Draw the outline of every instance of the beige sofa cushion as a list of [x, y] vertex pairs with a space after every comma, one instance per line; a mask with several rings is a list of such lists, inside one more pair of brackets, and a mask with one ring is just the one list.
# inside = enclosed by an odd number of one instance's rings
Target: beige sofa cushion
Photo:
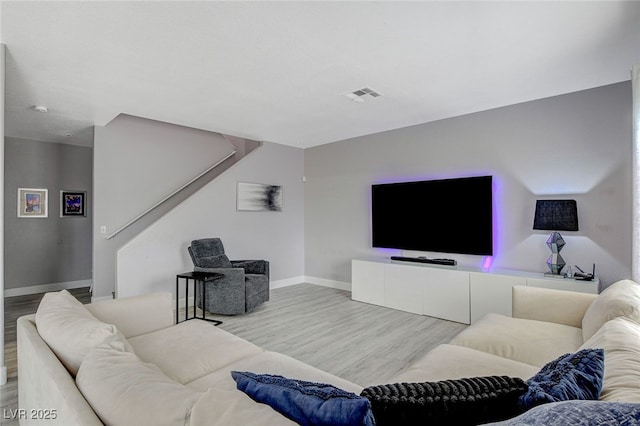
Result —
[[262, 426], [266, 425], [273, 426], [296, 426], [297, 424], [277, 412], [268, 405], [254, 402], [249, 396], [238, 390], [231, 390], [209, 389], [199, 401], [192, 408], [190, 426]]
[[237, 361], [219, 370], [188, 384], [192, 389], [206, 391], [205, 396], [194, 405], [191, 418], [192, 426], [218, 425], [222, 426], [283, 425], [296, 425], [267, 405], [256, 403], [243, 392], [236, 390], [236, 383], [231, 376], [230, 371], [248, 371], [260, 374], [273, 374], [280, 375], [290, 378], [330, 384], [342, 389], [359, 394], [362, 387], [282, 354], [266, 351]]
[[173, 326], [175, 322], [174, 304], [171, 292], [159, 292], [102, 301], [85, 305], [86, 309], [99, 320], [115, 325], [122, 334], [127, 338], [149, 333], [161, 329]]
[[103, 343], [110, 342], [121, 342], [126, 345], [126, 340], [114, 325], [108, 324], [98, 320], [73, 296], [66, 289], [59, 292], [51, 292], [44, 295], [37, 309], [35, 320], [38, 332], [42, 338], [52, 350], [71, 374], [75, 375], [85, 355], [93, 348]]
[[487, 314], [487, 315], [460, 333], [449, 342], [452, 344], [467, 347], [517, 361], [540, 367], [559, 356], [569, 352], [574, 352], [583, 342], [581, 329], [561, 324], [526, 319], [512, 318], [497, 314]]
[[197, 379], [245, 357], [264, 352], [261, 348], [253, 344], [216, 327], [209, 322], [198, 320], [189, 320], [171, 327], [128, 339], [136, 353], [143, 361], [152, 363], [159, 367], [167, 376], [180, 383], [185, 384]]
[[640, 323], [640, 285], [630, 280], [621, 280], [611, 285], [604, 290], [589, 307], [585, 313], [582, 323], [583, 335], [584, 342], [596, 333], [605, 322], [617, 317], [626, 317], [636, 322]]
[[103, 422], [110, 425], [136, 425], [173, 426], [189, 424], [192, 405], [204, 395], [170, 379], [155, 366], [141, 361], [134, 353], [127, 351], [125, 345], [117, 342], [97, 346], [86, 355], [77, 374], [76, 383], [83, 395]]
[[597, 298], [597, 294], [591, 294], [574, 291], [569, 291], [529, 286], [514, 286], [512, 289], [512, 317], [526, 319], [557, 323], [579, 328], [582, 328], [582, 321], [586, 311], [592, 302]]
[[603, 387], [600, 400], [630, 402], [640, 403], [640, 325], [624, 317], [618, 317], [607, 322], [589, 339], [579, 349], [590, 348], [603, 348], [605, 352], [605, 366]]
[[441, 344], [416, 361], [407, 368], [394, 376], [388, 383], [437, 381], [472, 377], [491, 376], [495, 375], [502, 376], [518, 377], [527, 380], [539, 371], [538, 367], [504, 358], [492, 354], [461, 346], [446, 344]]
[[289, 378], [330, 384], [347, 391], [359, 394], [363, 387], [311, 366], [288, 356], [279, 353], [266, 351], [237, 361], [188, 384], [192, 389], [204, 391], [212, 387], [221, 390], [231, 390], [236, 389], [236, 383], [230, 375], [230, 371], [247, 371], [259, 374], [270, 374], [281, 375]]

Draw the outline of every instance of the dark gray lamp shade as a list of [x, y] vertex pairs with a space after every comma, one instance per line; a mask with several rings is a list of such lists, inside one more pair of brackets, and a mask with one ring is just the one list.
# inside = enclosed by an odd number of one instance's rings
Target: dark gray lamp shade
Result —
[[563, 231], [579, 231], [578, 225], [577, 204], [575, 200], [537, 200], [534, 219], [533, 229], [538, 230]]

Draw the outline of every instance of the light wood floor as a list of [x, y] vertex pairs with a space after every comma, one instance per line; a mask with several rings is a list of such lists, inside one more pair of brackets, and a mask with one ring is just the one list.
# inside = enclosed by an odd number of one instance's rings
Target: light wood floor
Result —
[[[225, 321], [220, 327], [265, 349], [282, 353], [363, 386], [387, 382], [391, 377], [437, 345], [448, 341], [467, 325], [351, 301], [350, 292], [308, 284], [300, 284], [272, 290], [271, 300], [250, 313], [239, 316], [210, 316]], [[8, 371], [8, 383], [0, 387], [0, 424], [9, 426], [18, 424], [4, 418], [7, 411], [18, 407], [16, 348], [16, 319], [20, 316], [35, 312], [42, 296], [34, 295], [5, 298], [5, 359]], [[87, 288], [69, 291], [83, 303], [89, 303], [90, 295]]]
[[350, 292], [308, 284], [300, 284], [273, 290], [270, 301], [248, 314], [233, 317], [211, 316], [224, 321], [219, 327], [269, 350], [282, 353], [363, 386], [384, 383], [398, 372], [439, 344], [447, 342], [466, 327], [466, 325], [353, 301]]

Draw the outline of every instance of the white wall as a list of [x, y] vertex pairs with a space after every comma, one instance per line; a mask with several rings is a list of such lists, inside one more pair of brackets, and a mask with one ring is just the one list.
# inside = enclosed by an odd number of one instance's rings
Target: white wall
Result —
[[[120, 115], [106, 126], [95, 128], [94, 151], [94, 202], [93, 257], [94, 299], [110, 297], [116, 286], [116, 252], [129, 238], [128, 231], [111, 239], [106, 238], [116, 230], [163, 199], [233, 151], [234, 146], [220, 134], [127, 115]], [[104, 225], [106, 233], [100, 232]]]
[[[545, 244], [549, 233], [531, 230], [536, 199], [553, 196], [575, 198], [578, 203], [580, 231], [562, 233], [567, 243], [561, 254], [569, 265], [577, 264], [589, 270], [594, 261], [604, 285], [631, 274], [631, 84], [625, 82], [618, 84], [347, 140], [305, 150], [305, 231], [305, 275], [340, 282], [351, 282], [350, 262], [352, 258], [397, 255], [417, 256], [421, 253], [374, 249], [371, 245], [370, 220], [370, 188], [372, 183], [485, 175], [494, 175], [495, 227], [493, 266], [497, 268], [544, 272], [549, 251]], [[453, 257], [462, 265], [479, 266], [486, 261], [485, 257], [426, 253], [438, 257]]]
[[95, 139], [96, 159], [96, 185], [100, 185], [100, 210], [106, 213], [97, 224], [106, 225], [108, 234], [114, 231], [209, 167], [220, 158], [233, 151], [233, 145], [220, 134], [126, 115], [120, 115], [104, 127], [97, 127]]
[[[224, 243], [226, 252], [231, 259], [265, 259], [270, 261], [271, 282], [304, 276], [304, 192], [302, 180], [303, 172], [303, 150], [271, 143], [264, 143], [263, 147], [258, 148], [159, 220], [119, 250], [117, 258], [118, 298], [156, 291], [169, 291], [175, 294], [175, 277], [177, 273], [194, 270], [187, 251], [188, 246], [193, 239], [212, 237], [220, 237]], [[256, 212], [236, 211], [236, 186], [238, 181], [281, 185], [283, 189], [283, 212]]]

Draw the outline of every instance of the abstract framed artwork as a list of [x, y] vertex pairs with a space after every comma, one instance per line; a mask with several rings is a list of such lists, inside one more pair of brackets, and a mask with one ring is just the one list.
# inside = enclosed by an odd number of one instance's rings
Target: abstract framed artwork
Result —
[[17, 216], [23, 218], [48, 218], [48, 189], [22, 188], [18, 188], [17, 212]]
[[82, 217], [86, 216], [86, 192], [82, 191], [71, 191], [61, 190], [60, 193], [61, 204], [60, 215], [62, 217]]
[[238, 182], [237, 187], [237, 211], [282, 211], [282, 186], [254, 183]]

